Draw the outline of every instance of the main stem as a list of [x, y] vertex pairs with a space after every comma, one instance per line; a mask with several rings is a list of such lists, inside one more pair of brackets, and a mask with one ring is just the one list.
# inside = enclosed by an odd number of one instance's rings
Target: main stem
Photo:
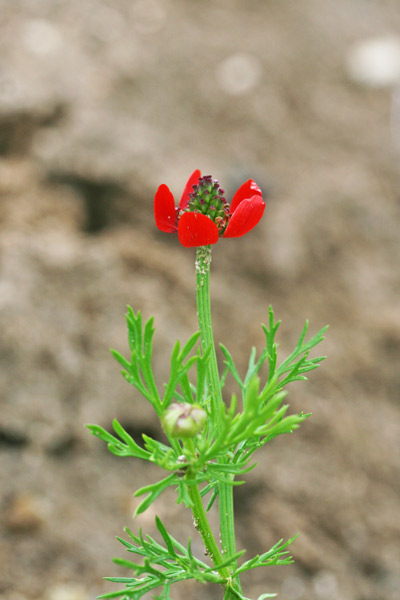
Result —
[[[202, 352], [205, 353], [210, 347], [210, 357], [207, 374], [207, 383], [212, 405], [212, 413], [216, 416], [219, 412], [218, 408], [223, 402], [212, 327], [210, 299], [210, 288], [209, 284], [211, 260], [211, 246], [202, 246], [197, 249], [196, 260], [196, 283], [197, 313], [201, 340]], [[232, 556], [236, 553], [236, 547], [234, 523], [233, 490], [233, 484], [219, 482], [219, 489], [220, 528], [222, 552], [225, 558]], [[235, 580], [235, 586], [240, 590], [240, 582], [238, 576]], [[236, 563], [229, 567], [231, 573], [236, 567]], [[224, 464], [227, 459], [221, 458], [219, 462]]]

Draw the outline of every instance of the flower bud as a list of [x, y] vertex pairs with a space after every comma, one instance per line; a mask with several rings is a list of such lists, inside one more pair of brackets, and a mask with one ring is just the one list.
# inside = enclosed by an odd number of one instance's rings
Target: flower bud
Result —
[[169, 436], [179, 438], [192, 438], [202, 431], [206, 422], [207, 414], [205, 410], [198, 404], [180, 403], [175, 402], [171, 404], [164, 412], [161, 418], [161, 423], [164, 430]]

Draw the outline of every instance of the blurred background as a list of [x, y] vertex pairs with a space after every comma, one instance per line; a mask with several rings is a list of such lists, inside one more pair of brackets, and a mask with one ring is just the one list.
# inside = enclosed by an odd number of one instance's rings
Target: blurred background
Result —
[[[127, 351], [124, 314], [127, 304], [156, 320], [154, 363], [160, 389], [169, 372], [169, 351], [177, 338], [184, 340], [196, 329], [193, 249], [182, 249], [176, 237], [156, 231], [151, 207], [157, 185], [166, 182], [178, 197], [189, 174], [196, 168], [217, 177], [230, 195], [248, 177], [255, 179], [267, 198], [266, 214], [256, 229], [242, 239], [220, 241], [213, 251], [212, 297], [216, 339], [229, 347], [243, 373], [252, 344], [261, 349], [268, 303], [282, 321], [279, 338], [281, 360], [290, 352], [307, 317], [312, 334], [329, 322], [328, 336], [319, 351], [329, 357], [307, 382], [290, 388], [290, 409], [314, 413], [294, 436], [280, 436], [258, 455], [259, 465], [236, 496], [239, 546], [248, 548], [248, 556], [264, 551], [277, 540], [301, 533], [292, 548], [295, 565], [255, 572], [246, 581], [246, 593], [253, 598], [266, 591], [277, 592], [282, 600], [398, 600], [400, 591], [399, 402], [400, 376], [400, 195], [400, 7], [397, 0], [254, 0], [247, 2], [236, 0], [0, 0], [0, 508], [0, 600], [85, 600], [115, 588], [101, 577], [122, 574], [110, 558], [126, 554], [115, 538], [127, 526], [153, 533], [156, 511], [183, 543], [193, 532], [191, 518], [176, 505], [173, 492], [161, 496], [153, 507], [134, 523], [134, 489], [156, 480], [158, 472], [131, 459], [116, 459], [83, 426], [89, 422], [109, 428], [114, 416], [139, 440], [141, 432], [161, 435], [153, 412], [121, 376], [108, 348]], [[215, 599], [216, 590], [201, 585], [176, 587], [173, 598]], [[201, 557], [202, 547], [196, 536], [194, 546]]]

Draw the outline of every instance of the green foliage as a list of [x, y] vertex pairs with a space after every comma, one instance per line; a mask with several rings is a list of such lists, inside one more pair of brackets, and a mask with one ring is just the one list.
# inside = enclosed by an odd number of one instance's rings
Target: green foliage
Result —
[[[196, 405], [207, 414], [205, 426], [195, 437], [186, 439], [166, 429], [166, 441], [161, 441], [142, 434], [143, 444], [139, 445], [117, 420], [112, 421], [115, 435], [96, 425], [88, 425], [91, 433], [105, 442], [110, 452], [117, 456], [133, 457], [156, 464], [168, 473], [165, 477], [136, 491], [135, 496], [144, 496], [134, 515], [144, 512], [167, 487], [174, 486], [177, 491], [177, 501], [192, 509], [194, 513], [204, 511], [200, 498], [208, 497], [207, 511], [211, 508], [222, 486], [243, 485], [242, 476], [256, 465], [251, 460], [255, 451], [279, 435], [293, 432], [310, 415], [301, 413], [289, 415], [285, 388], [290, 382], [306, 380], [306, 373], [318, 367], [324, 357], [309, 358], [310, 351], [323, 340], [324, 328], [306, 342], [308, 323], [304, 326], [294, 350], [282, 363], [278, 363], [276, 335], [280, 322], [275, 322], [273, 310], [270, 306], [268, 326], [262, 325], [265, 336], [265, 345], [258, 358], [255, 347], [251, 352], [246, 375], [242, 378], [239, 374], [232, 356], [225, 346], [221, 345], [225, 366], [220, 382], [221, 390], [230, 374], [239, 387], [240, 399], [234, 394], [228, 404], [212, 400], [208, 383], [210, 361], [215, 360], [212, 346], [203, 345], [204, 353], [198, 348], [199, 333], [192, 335], [183, 347], [177, 342], [172, 350], [170, 376], [165, 386], [163, 395], [159, 393], [152, 370], [153, 318], [143, 324], [141, 315], [128, 308], [127, 319], [130, 361], [113, 349], [112, 354], [123, 368], [122, 374], [152, 405], [161, 421], [165, 423], [166, 412], [171, 403]], [[169, 589], [173, 583], [190, 578], [203, 583], [218, 583], [224, 586], [226, 599], [247, 600], [240, 590], [239, 575], [248, 570], [271, 565], [290, 564], [292, 560], [286, 549], [294, 538], [284, 543], [280, 541], [268, 551], [237, 566], [243, 551], [224, 559], [213, 556], [214, 565], [211, 567], [193, 556], [190, 543], [185, 547], [172, 537], [157, 516], [156, 525], [165, 545], [161, 545], [149, 536], [136, 536], [127, 530], [130, 541], [119, 539], [129, 552], [141, 556], [143, 561], [137, 563], [122, 559], [115, 559], [116, 563], [132, 570], [135, 576], [128, 578], [107, 578], [111, 581], [125, 583], [124, 591], [107, 594], [101, 598], [125, 597], [137, 600], [147, 593], [162, 587], [158, 600], [169, 600]], [[191, 383], [189, 373], [195, 369], [195, 383]], [[258, 600], [274, 597], [264, 593]], [[202, 533], [206, 547], [208, 538]]]
[[156, 524], [165, 545], [160, 544], [149, 535], [143, 536], [141, 530], [138, 536], [134, 535], [129, 529], [125, 530], [129, 537], [130, 541], [121, 538], [117, 538], [126, 548], [128, 552], [142, 557], [142, 561], [138, 563], [123, 559], [114, 559], [114, 563], [132, 570], [135, 576], [131, 578], [119, 577], [106, 578], [107, 580], [125, 584], [126, 588], [118, 592], [114, 592], [101, 596], [101, 598], [112, 598], [122, 596], [136, 600], [140, 599], [144, 594], [162, 586], [163, 590], [162, 598], [169, 598], [168, 592], [172, 583], [188, 579], [194, 579], [202, 583], [225, 583], [216, 570], [193, 556], [190, 538], [186, 547], [181, 544], [169, 534], [160, 519], [156, 516]]
[[[156, 525], [165, 545], [159, 543], [149, 535], [143, 536], [141, 529], [138, 535], [134, 535], [129, 529], [125, 530], [130, 539], [116, 538], [123, 544], [127, 551], [141, 557], [140, 563], [118, 558], [114, 559], [115, 564], [132, 570], [135, 577], [105, 577], [109, 581], [125, 584], [125, 589], [105, 594], [99, 597], [103, 599], [121, 597], [138, 600], [145, 594], [162, 587], [162, 595], [153, 597], [169, 600], [169, 591], [172, 584], [179, 581], [192, 579], [201, 583], [216, 583], [228, 588], [240, 600], [247, 600], [232, 582], [235, 576], [255, 568], [271, 565], [285, 565], [293, 562], [286, 549], [295, 538], [290, 539], [286, 542], [280, 541], [273, 546], [270, 550], [247, 561], [234, 571], [229, 578], [220, 577], [219, 570], [232, 564], [246, 552], [244, 550], [229, 558], [216, 567], [210, 566], [193, 555], [191, 548], [191, 540], [189, 539], [186, 547], [177, 541], [168, 531], [160, 519], [156, 516]], [[273, 597], [274, 595], [263, 594], [259, 599]]]
[[[98, 425], [87, 425], [92, 434], [107, 442], [109, 451], [118, 456], [129, 456], [149, 461], [172, 473], [162, 480], [138, 490], [135, 495], [148, 494], [136, 510], [136, 515], [146, 510], [168, 486], [178, 487], [178, 501], [191, 506], [190, 498], [184, 491], [189, 482], [181, 483], [182, 472], [189, 468], [196, 474], [195, 484], [203, 483], [202, 495], [213, 492], [210, 506], [218, 494], [218, 481], [240, 486], [241, 482], [234, 478], [243, 475], [256, 465], [249, 463], [255, 451], [280, 434], [293, 432], [310, 415], [301, 413], [288, 415], [288, 404], [283, 403], [287, 393], [282, 389], [291, 381], [306, 380], [305, 373], [316, 368], [324, 357], [308, 358], [310, 350], [323, 340], [324, 328], [309, 340], [305, 341], [308, 323], [304, 326], [294, 351], [278, 367], [277, 360], [277, 345], [275, 338], [280, 322], [275, 323], [273, 309], [269, 307], [269, 327], [262, 325], [266, 339], [265, 347], [256, 360], [256, 349], [252, 349], [246, 375], [241, 379], [231, 355], [225, 346], [221, 345], [226, 367], [223, 380], [230, 372], [240, 388], [242, 399], [242, 410], [238, 409], [237, 397], [233, 396], [229, 406], [223, 404], [217, 407], [218, 414], [213, 414], [213, 403], [209, 402], [206, 378], [210, 349], [202, 355], [198, 349], [195, 355], [189, 356], [198, 341], [198, 333], [193, 334], [181, 350], [179, 342], [175, 344], [171, 358], [171, 372], [162, 399], [158, 393], [151, 367], [153, 328], [152, 318], [143, 326], [140, 313], [135, 314], [129, 307], [127, 316], [128, 336], [131, 353], [130, 362], [113, 349], [112, 354], [124, 368], [122, 372], [125, 378], [151, 402], [160, 417], [173, 400], [183, 400], [188, 403], [202, 405], [209, 417], [204, 431], [194, 439], [194, 448], [189, 449], [183, 440], [169, 438], [169, 445], [143, 434], [143, 447], [138, 445], [117, 420], [112, 421], [116, 437]], [[258, 374], [266, 362], [268, 366], [267, 382], [262, 383]], [[196, 385], [190, 385], [188, 371], [196, 365]], [[228, 456], [230, 460], [226, 462], [217, 459]]]
[[152, 342], [154, 333], [153, 318], [148, 319], [143, 329], [142, 323], [141, 312], [135, 314], [131, 307], [128, 307], [126, 318], [128, 330], [128, 340], [131, 352], [131, 363], [115, 350], [111, 351], [116, 360], [121, 364], [124, 369], [122, 373], [126, 380], [134, 386], [154, 407], [159, 415], [161, 411], [161, 402], [155, 382], [152, 369]]

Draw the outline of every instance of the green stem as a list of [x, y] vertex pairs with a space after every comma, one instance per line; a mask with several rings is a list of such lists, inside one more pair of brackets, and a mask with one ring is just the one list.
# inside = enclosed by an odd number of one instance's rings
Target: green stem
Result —
[[[210, 299], [210, 288], [209, 284], [211, 260], [211, 246], [202, 246], [197, 249], [196, 262], [196, 289], [198, 322], [201, 336], [201, 345], [203, 354], [210, 347], [210, 358], [208, 366], [207, 377], [208, 390], [211, 398], [211, 411], [215, 418], [220, 414], [220, 407], [223, 402], [212, 327]], [[225, 557], [233, 556], [236, 552], [236, 547], [234, 523], [233, 488], [232, 484], [219, 482], [219, 497], [220, 525], [222, 552]], [[237, 577], [234, 582], [237, 589], [241, 589], [239, 578]], [[228, 567], [230, 572], [234, 571], [237, 565], [234, 564]], [[222, 458], [218, 461], [222, 464], [228, 462]]]
[[213, 413], [218, 414], [218, 407], [223, 401], [221, 392], [218, 368], [213, 333], [211, 317], [210, 292], [209, 279], [210, 281], [211, 249], [210, 245], [197, 248], [196, 263], [196, 286], [197, 312], [199, 327], [201, 338], [201, 344], [203, 355], [210, 347], [210, 359], [208, 365], [207, 381], [209, 394], [211, 398]]
[[[219, 569], [217, 565], [222, 564], [223, 559], [209, 524], [204, 508], [198, 486], [196, 484], [188, 486], [191, 499], [193, 503], [193, 508], [192, 510], [196, 525], [201, 535], [208, 553], [213, 563], [216, 567], [220, 575], [225, 578], [229, 577], [229, 569], [226, 567]], [[190, 472], [188, 472], [188, 473], [190, 477]]]
[[[224, 579], [228, 579], [230, 575], [230, 571], [228, 567], [219, 568], [218, 565], [222, 564], [224, 559], [219, 549], [208, 520], [201, 497], [199, 489], [197, 484], [188, 483], [188, 491], [193, 504], [192, 511], [196, 528], [199, 532], [203, 540], [206, 550], [218, 572]], [[185, 478], [189, 480], [195, 477], [188, 468]]]

